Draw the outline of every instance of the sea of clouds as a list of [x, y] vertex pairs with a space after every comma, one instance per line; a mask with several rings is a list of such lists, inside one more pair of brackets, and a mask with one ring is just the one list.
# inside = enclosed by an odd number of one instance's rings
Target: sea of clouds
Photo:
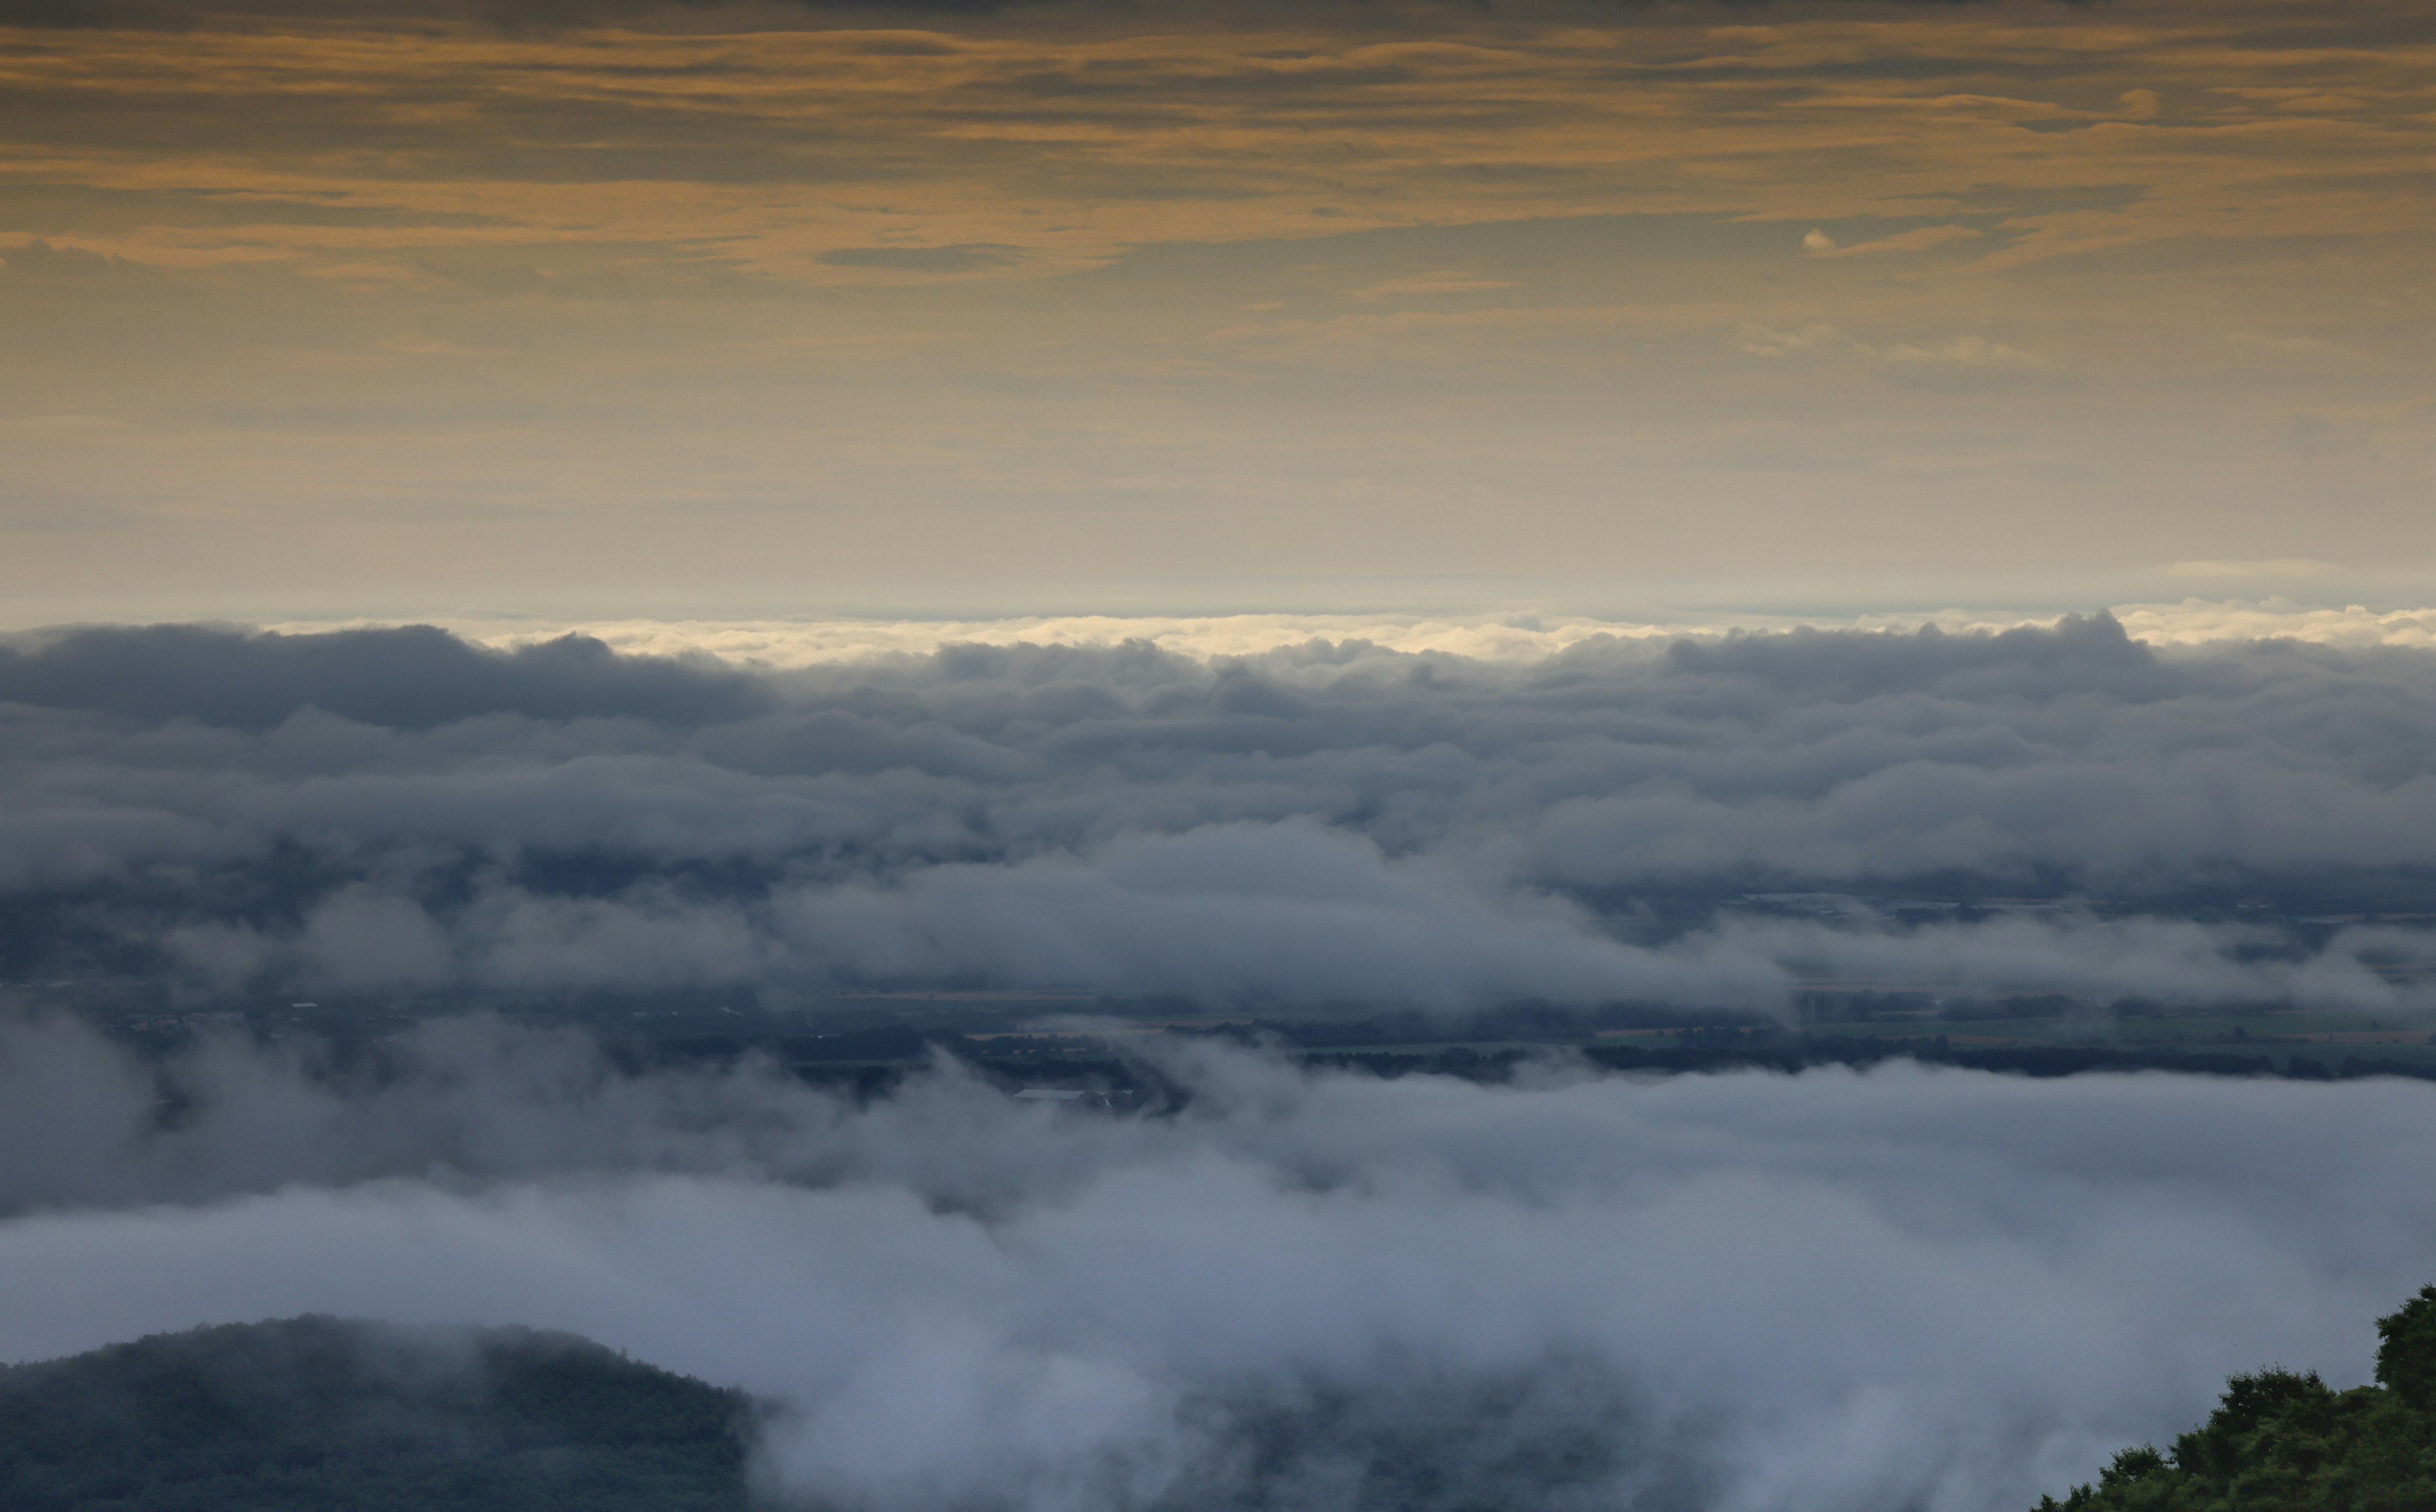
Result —
[[0, 1359], [44, 1358], [152, 1331], [312, 1312], [420, 1323], [511, 1323], [569, 1330], [762, 1399], [757, 1473], [783, 1503], [873, 1511], [1592, 1507], [1651, 1512], [2012, 1512], [2202, 1415], [2227, 1373], [2278, 1362], [2351, 1384], [2368, 1373], [2375, 1317], [2436, 1273], [2436, 1188], [2423, 1178], [2436, 1100], [2421, 1083], [2295, 1084], [2144, 1075], [2035, 1081], [1914, 1066], [1625, 1080], [1552, 1060], [1507, 1086], [1305, 1072], [1238, 1050], [1172, 1048], [1162, 1069], [1190, 1098], [1172, 1115], [1118, 1118], [1019, 1103], [947, 1067], [860, 1108], [756, 1065], [622, 1075], [581, 1039], [462, 1019], [424, 1025], [374, 1073], [317, 1070], [300, 1053], [217, 1040], [166, 1066], [140, 1065], [71, 1025], [16, 1025], [0, 1042]]
[[[146, 1062], [64, 1019], [0, 1020], [0, 1357], [45, 1358], [154, 1330], [303, 1312], [564, 1328], [760, 1397], [757, 1471], [781, 1500], [861, 1512], [1593, 1507], [1646, 1512], [2005, 1512], [2200, 1416], [2226, 1373], [2274, 1363], [2362, 1380], [2378, 1314], [2436, 1276], [2436, 1097], [2425, 1084], [2097, 1076], [2042, 1082], [1911, 1066], [1629, 1080], [1552, 1057], [1503, 1086], [1308, 1072], [1239, 1049], [1143, 1039], [1180, 1106], [1126, 1118], [1019, 1104], [947, 1063], [867, 1104], [828, 1096], [761, 1064], [621, 1071], [588, 1039], [470, 1017], [430, 1019], [353, 1060], [230, 1035]], [[0, 974], [20, 982], [165, 976], [195, 1002], [278, 990], [427, 1002], [479, 992], [943, 982], [1323, 1009], [1660, 999], [1781, 1010], [1804, 980], [2410, 1010], [2436, 946], [2410, 918], [2287, 923], [2293, 897], [2410, 890], [2436, 858], [2436, 653], [2409, 626], [2141, 635], [2129, 613], [2030, 624], [1644, 634], [1470, 623], [1468, 647], [1297, 623], [1086, 626], [795, 631], [828, 650], [794, 655], [664, 628], [659, 641], [374, 627], [307, 634], [189, 626], [51, 630], [0, 644]], [[1906, 891], [1986, 906], [1906, 912]]]
[[[1297, 638], [1302, 621], [1087, 622], [889, 628], [799, 627], [798, 654], [678, 626], [626, 652], [593, 635], [481, 641], [426, 626], [286, 634], [184, 625], [28, 633], [0, 647], [0, 974], [24, 979], [161, 974], [192, 990], [360, 994], [958, 982], [1241, 1004], [1470, 1007], [1529, 997], [1571, 1003], [1647, 998], [1781, 1010], [1798, 982], [1836, 978], [1969, 992], [2410, 1008], [2436, 941], [2406, 919], [2298, 936], [2221, 907], [2424, 876], [2436, 858], [2436, 652], [2414, 643], [2411, 616], [2183, 606], [2196, 639], [2143, 639], [2112, 615], [2010, 627], [1668, 632], [1415, 622], [1404, 637]], [[1869, 903], [1916, 889], [2046, 902], [1941, 919]], [[1794, 919], [1723, 902], [1787, 889], [1853, 895]], [[2253, 621], [2323, 635], [2222, 639]], [[2236, 923], [2176, 917], [2197, 894]]]

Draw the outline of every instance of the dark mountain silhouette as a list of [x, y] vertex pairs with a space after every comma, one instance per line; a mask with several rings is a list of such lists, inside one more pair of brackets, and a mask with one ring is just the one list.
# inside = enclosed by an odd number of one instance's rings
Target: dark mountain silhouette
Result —
[[742, 1436], [751, 1410], [743, 1396], [638, 1363], [579, 1337], [522, 1330], [422, 1330], [311, 1316], [159, 1335], [61, 1360], [0, 1368], [0, 1506], [10, 1512], [369, 1512], [551, 1508], [555, 1512], [724, 1512], [746, 1506]]

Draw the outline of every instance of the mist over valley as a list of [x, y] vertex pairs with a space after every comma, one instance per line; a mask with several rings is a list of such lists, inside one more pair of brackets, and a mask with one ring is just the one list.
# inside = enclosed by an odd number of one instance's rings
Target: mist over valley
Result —
[[[2436, 1223], [2415, 1166], [2435, 1131], [2427, 651], [2280, 640], [2156, 646], [2100, 615], [1999, 632], [1806, 631], [1582, 643], [1520, 661], [1320, 640], [1202, 658], [1140, 643], [966, 645], [782, 669], [567, 638], [497, 651], [426, 628], [275, 634], [216, 627], [94, 628], [20, 637], [0, 658], [9, 1021], [0, 1059], [0, 1357], [40, 1361], [183, 1329], [314, 1314], [420, 1327], [558, 1330], [741, 1396], [722, 1497], [827, 1507], [1107, 1512], [1222, 1506], [2016, 1509], [2202, 1416], [2226, 1375], [2276, 1362], [2343, 1386], [2367, 1380], [2377, 1315], [2426, 1277]], [[548, 1461], [486, 1438], [449, 1474], [516, 1477]]]

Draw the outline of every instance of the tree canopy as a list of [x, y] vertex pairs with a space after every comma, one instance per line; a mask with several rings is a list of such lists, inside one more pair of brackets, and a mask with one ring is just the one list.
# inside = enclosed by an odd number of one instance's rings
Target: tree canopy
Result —
[[2148, 1445], [2122, 1451], [2094, 1484], [2078, 1486], [2062, 1502], [2043, 1497], [2038, 1512], [2426, 1512], [2436, 1507], [2436, 1286], [2429, 1286], [2378, 1325], [2377, 1384], [2337, 1393], [2313, 1373], [2272, 1368], [2233, 1378], [2207, 1422], [2177, 1437], [2166, 1453]]

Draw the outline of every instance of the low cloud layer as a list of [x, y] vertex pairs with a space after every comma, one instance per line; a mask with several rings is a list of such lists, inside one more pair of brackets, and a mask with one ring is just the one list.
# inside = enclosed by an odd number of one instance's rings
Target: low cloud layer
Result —
[[1628, 1082], [1549, 1069], [1513, 1088], [1313, 1075], [1224, 1051], [1170, 1063], [1192, 1101], [1172, 1119], [1082, 1117], [1018, 1103], [946, 1071], [861, 1111], [753, 1069], [636, 1079], [613, 1074], [580, 1042], [457, 1025], [410, 1037], [378, 1081], [333, 1080], [225, 1043], [168, 1069], [184, 1112], [160, 1128], [154, 1080], [75, 1030], [16, 1028], [0, 1036], [0, 1177], [11, 1215], [0, 1221], [0, 1358], [39, 1358], [156, 1330], [316, 1310], [415, 1322], [512, 1322], [568, 1329], [774, 1401], [760, 1461], [774, 1486], [830, 1507], [912, 1508], [1457, 1507], [1485, 1500], [1655, 1512], [2016, 1512], [2137, 1439], [2162, 1437], [2201, 1412], [2225, 1373], [2277, 1362], [2349, 1383], [2367, 1375], [2375, 1316], [2427, 1277], [2436, 1208], [2414, 1164], [2436, 1133], [2436, 1100], [2418, 1083], [2290, 1084], [2104, 1076], [2043, 1083], [1913, 1068]]
[[[2272, 641], [2158, 649], [2105, 617], [1998, 632], [1793, 632], [1659, 641], [1593, 636], [1546, 655], [1484, 659], [1320, 639], [1254, 654], [1191, 657], [1148, 645], [974, 645], [757, 672], [711, 660], [625, 655], [580, 636], [496, 652], [426, 629], [295, 635], [176, 628], [55, 633], [0, 652], [0, 971], [14, 979], [162, 975], [190, 992], [444, 993], [939, 981], [1291, 1005], [1669, 999], [1769, 1008], [1816, 977], [1976, 991], [2403, 1007], [2435, 947], [2408, 918], [2436, 859], [2436, 655]], [[1788, 910], [1743, 900], [1785, 892], [1821, 894]], [[1968, 905], [1906, 912], [1905, 893]]]

